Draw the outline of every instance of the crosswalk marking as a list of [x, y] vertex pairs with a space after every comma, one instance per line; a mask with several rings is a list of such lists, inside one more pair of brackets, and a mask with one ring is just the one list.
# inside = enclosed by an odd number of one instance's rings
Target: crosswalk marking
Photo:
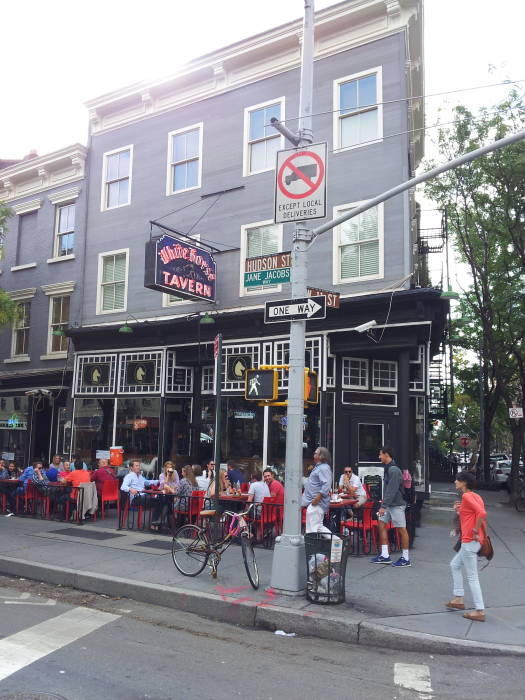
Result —
[[400, 663], [395, 663], [394, 668], [394, 684], [403, 688], [418, 692], [420, 700], [429, 700], [432, 696], [432, 690], [429, 666], [425, 665]]
[[98, 629], [104, 625], [119, 618], [119, 616], [87, 608], [78, 607], [12, 635], [0, 641], [0, 681], [30, 664]]

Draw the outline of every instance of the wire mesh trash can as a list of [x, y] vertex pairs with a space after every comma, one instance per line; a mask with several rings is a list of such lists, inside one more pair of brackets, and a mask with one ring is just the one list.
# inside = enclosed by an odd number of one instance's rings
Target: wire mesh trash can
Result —
[[307, 533], [304, 537], [305, 544], [307, 579], [306, 597], [309, 601], [320, 604], [338, 604], [345, 602], [345, 580], [349, 538], [347, 535], [340, 535], [324, 533]]

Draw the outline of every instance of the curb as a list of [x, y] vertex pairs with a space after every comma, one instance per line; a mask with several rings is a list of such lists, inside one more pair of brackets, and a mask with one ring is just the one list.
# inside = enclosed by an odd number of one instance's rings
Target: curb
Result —
[[259, 605], [255, 602], [245, 601], [234, 604], [213, 593], [191, 592], [181, 588], [133, 581], [127, 579], [32, 562], [0, 555], [0, 573], [39, 581], [50, 584], [68, 586], [79, 590], [112, 597], [126, 597], [136, 601], [180, 610], [218, 621], [245, 627], [271, 630], [284, 629], [302, 636], [309, 636], [327, 640], [400, 650], [448, 654], [506, 656], [516, 656], [525, 657], [525, 646], [492, 644], [405, 630], [362, 619], [350, 611], [345, 617], [310, 611], [305, 615], [304, 611], [280, 607], [276, 605]]

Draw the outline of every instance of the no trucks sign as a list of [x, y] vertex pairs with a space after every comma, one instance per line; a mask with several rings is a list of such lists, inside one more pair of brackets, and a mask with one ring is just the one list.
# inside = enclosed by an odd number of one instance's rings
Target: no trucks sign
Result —
[[325, 142], [277, 152], [277, 159], [275, 197], [275, 223], [283, 223], [321, 218], [326, 217], [326, 164], [327, 144]]

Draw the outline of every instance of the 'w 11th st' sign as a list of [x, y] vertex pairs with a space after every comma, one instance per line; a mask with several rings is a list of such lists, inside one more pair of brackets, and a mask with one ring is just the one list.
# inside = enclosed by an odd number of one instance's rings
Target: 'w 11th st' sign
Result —
[[216, 294], [216, 264], [212, 255], [207, 251], [166, 234], [161, 237], [147, 241], [145, 249], [145, 268], [144, 287], [167, 293], [181, 298], [214, 302]]

